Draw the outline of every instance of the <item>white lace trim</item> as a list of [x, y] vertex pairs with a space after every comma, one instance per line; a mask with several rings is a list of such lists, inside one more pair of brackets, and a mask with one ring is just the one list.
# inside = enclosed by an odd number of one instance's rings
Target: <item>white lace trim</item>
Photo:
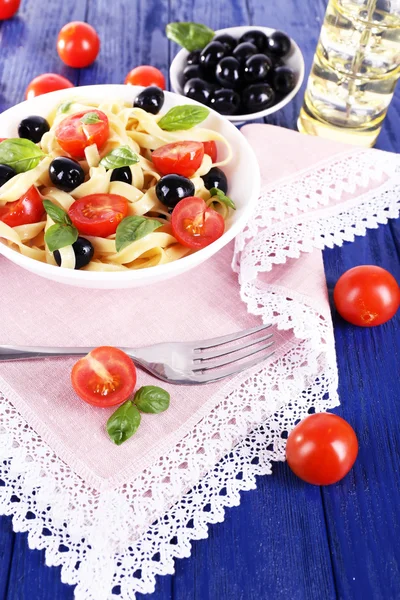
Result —
[[[61, 565], [63, 582], [77, 585], [75, 592], [76, 600], [108, 600], [112, 597], [133, 600], [136, 592], [149, 593], [154, 590], [156, 574], [173, 573], [173, 558], [189, 556], [191, 540], [207, 537], [207, 524], [223, 520], [225, 507], [240, 504], [240, 491], [256, 488], [255, 475], [271, 473], [271, 461], [284, 459], [285, 438], [295, 423], [309, 412], [326, 410], [338, 404], [336, 368], [332, 327], [326, 316], [293, 298], [257, 286], [256, 273], [270, 269], [276, 257], [264, 256], [256, 271], [249, 271], [246, 256], [248, 244], [243, 245], [243, 239], [266, 232], [250, 225], [239, 241], [234, 263], [241, 276], [241, 294], [250, 311], [284, 329], [293, 329], [298, 339], [297, 346], [288, 346], [286, 355], [260, 370], [254, 369], [231, 382], [218, 393], [214, 409], [171, 451], [142, 473], [140, 477], [116, 490], [99, 492], [89, 487], [63, 463], [12, 407], [13, 391], [4, 386], [0, 395], [1, 414], [0, 435], [0, 513], [12, 515], [15, 531], [27, 531], [30, 548], [46, 549], [46, 564]], [[357, 226], [357, 234], [363, 234], [366, 226], [377, 226], [378, 218], [393, 216], [393, 199], [388, 184], [385, 207], [383, 201], [374, 221], [372, 214], [364, 226]], [[280, 258], [293, 255], [294, 234], [281, 250]], [[328, 229], [334, 232], [333, 240], [344, 240], [331, 225], [336, 223], [334, 215]], [[326, 177], [323, 182], [324, 194], [336, 181]], [[353, 222], [356, 215], [349, 211], [349, 221]], [[362, 202], [367, 208], [373, 197]], [[328, 170], [336, 179], [337, 170]], [[362, 223], [365, 215], [360, 211], [359, 219]], [[309, 248], [309, 240], [302, 245]]]

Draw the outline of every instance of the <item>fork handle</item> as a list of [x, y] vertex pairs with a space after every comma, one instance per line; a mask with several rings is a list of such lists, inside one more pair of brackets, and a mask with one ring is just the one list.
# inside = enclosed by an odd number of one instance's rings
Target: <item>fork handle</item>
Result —
[[15, 360], [38, 359], [46, 357], [55, 357], [78, 356], [85, 355], [95, 348], [91, 347], [63, 347], [40, 347], [28, 346], [24, 347], [14, 346], [0, 346], [0, 362]]

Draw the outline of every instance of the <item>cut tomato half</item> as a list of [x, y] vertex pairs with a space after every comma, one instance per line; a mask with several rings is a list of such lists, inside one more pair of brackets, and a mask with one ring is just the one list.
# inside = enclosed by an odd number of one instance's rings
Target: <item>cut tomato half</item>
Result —
[[95, 109], [87, 111], [79, 112], [63, 119], [57, 126], [55, 132], [56, 138], [61, 148], [75, 158], [84, 158], [84, 152], [86, 147], [95, 144], [99, 150], [104, 146], [109, 136], [109, 123], [106, 114], [99, 110]]
[[103, 346], [95, 349], [76, 363], [73, 368], [71, 374], [72, 385], [79, 398], [92, 405], [105, 408], [120, 404], [129, 398], [133, 392], [136, 382], [136, 369], [130, 357], [120, 349], [109, 346]]
[[2, 221], [11, 227], [14, 227], [26, 224], [38, 223], [42, 218], [45, 212], [43, 205], [42, 198], [35, 186], [31, 186], [26, 193], [21, 196], [17, 201], [7, 203], [6, 205], [0, 208], [0, 221]]
[[92, 194], [83, 197], [75, 201], [68, 210], [68, 214], [72, 222], [81, 234], [93, 236], [107, 237], [115, 233], [118, 225], [128, 214], [128, 203], [127, 199], [121, 196], [113, 194]]
[[203, 199], [198, 197], [186, 197], [177, 204], [172, 213], [171, 223], [173, 234], [178, 241], [183, 245], [192, 249], [200, 249], [209, 245], [223, 235], [225, 226], [225, 222], [222, 216], [213, 209], [208, 207]]

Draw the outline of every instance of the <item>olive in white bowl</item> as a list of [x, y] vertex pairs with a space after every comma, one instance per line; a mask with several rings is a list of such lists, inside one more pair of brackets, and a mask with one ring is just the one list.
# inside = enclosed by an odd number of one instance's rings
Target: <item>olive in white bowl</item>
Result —
[[[281, 109], [292, 100], [300, 88], [304, 78], [304, 62], [302, 53], [296, 42], [283, 32], [266, 27], [256, 26], [240, 26], [213, 31], [206, 28], [210, 34], [199, 41], [205, 43], [202, 49], [198, 48], [191, 51], [182, 48], [175, 57], [170, 68], [170, 78], [173, 91], [202, 103], [219, 112], [232, 122], [239, 123], [250, 121], [267, 116]], [[173, 36], [168, 37], [177, 41]]]

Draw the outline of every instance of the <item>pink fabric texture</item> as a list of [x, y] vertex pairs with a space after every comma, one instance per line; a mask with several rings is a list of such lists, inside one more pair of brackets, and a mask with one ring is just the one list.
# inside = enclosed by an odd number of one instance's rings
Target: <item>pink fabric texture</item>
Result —
[[[260, 324], [260, 318], [249, 314], [241, 298], [237, 275], [230, 269], [234, 245], [230, 245], [197, 269], [170, 281], [140, 289], [116, 291], [86, 290], [61, 285], [36, 277], [0, 257], [0, 270], [2, 317], [0, 323], [0, 344], [82, 346], [112, 345], [134, 347], [166, 341], [198, 340], [232, 332]], [[142, 423], [136, 435], [120, 447], [113, 445], [105, 430], [105, 424], [113, 409], [94, 408], [81, 401], [71, 387], [70, 374], [74, 359], [46, 359], [41, 361], [0, 363], [0, 389], [45, 442], [81, 477], [97, 489], [105, 485], [114, 486], [132, 479], [182, 439], [200, 419], [215, 406], [215, 398], [225, 386], [233, 387], [235, 380], [210, 385], [188, 387], [159, 384], [171, 391], [170, 409], [161, 415], [143, 415]], [[304, 136], [283, 129], [253, 125], [243, 129], [259, 158], [264, 187], [319, 162], [349, 151], [349, 147]], [[315, 251], [296, 260], [291, 259], [262, 276], [260, 284], [291, 297], [296, 297], [330, 319], [330, 313], [320, 250]], [[276, 359], [297, 343], [292, 331], [276, 331]], [[155, 379], [138, 369], [138, 386], [158, 383]]]

